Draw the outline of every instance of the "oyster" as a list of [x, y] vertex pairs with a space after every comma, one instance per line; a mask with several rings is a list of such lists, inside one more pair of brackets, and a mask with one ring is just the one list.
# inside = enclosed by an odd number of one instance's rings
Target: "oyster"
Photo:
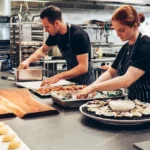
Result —
[[143, 115], [150, 115], [150, 109], [144, 109], [140, 111]]
[[124, 112], [123, 115], [125, 117], [130, 117], [131, 118], [133, 116], [132, 113], [128, 112]]

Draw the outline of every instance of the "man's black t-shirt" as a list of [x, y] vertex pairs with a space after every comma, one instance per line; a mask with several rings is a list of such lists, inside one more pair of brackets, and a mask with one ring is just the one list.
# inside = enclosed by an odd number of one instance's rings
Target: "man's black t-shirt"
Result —
[[[129, 65], [137, 68], [138, 68], [146, 72], [145, 73], [140, 79], [149, 80], [150, 82], [150, 37], [146, 36], [142, 36], [139, 41], [140, 42], [136, 44], [139, 46], [136, 46], [135, 50], [132, 57], [131, 56], [132, 63]], [[131, 50], [133, 50], [134, 45], [130, 45], [128, 48], [128, 43], [124, 44], [123, 46], [119, 52], [115, 60], [112, 65], [112, 69], [113, 68], [117, 70], [119, 66], [120, 65], [124, 65], [128, 62], [125, 60], [127, 60], [130, 55], [130, 54], [128, 56], [127, 52], [128, 54], [128, 50], [129, 48], [131, 53]], [[122, 59], [122, 64], [120, 64], [120, 62]]]
[[77, 56], [83, 54], [88, 54], [89, 57], [88, 62], [89, 60], [88, 67], [88, 72], [77, 77], [69, 79], [70, 81], [83, 85], [88, 85], [92, 83], [95, 79], [93, 75], [93, 70], [90, 61], [90, 57], [91, 49], [89, 37], [86, 31], [84, 31], [81, 27], [74, 25], [67, 25], [67, 33], [62, 35], [63, 34], [58, 34], [54, 36], [49, 35], [49, 36], [45, 44], [49, 46], [52, 46], [57, 45], [59, 48], [62, 55], [65, 59], [67, 63], [67, 69], [69, 70], [77, 66], [78, 64]]
[[[52, 46], [57, 45], [58, 47], [64, 51], [68, 49], [68, 47], [72, 46], [71, 47], [71, 51], [76, 55], [78, 55], [88, 53], [89, 55], [89, 60], [90, 62], [91, 54], [91, 47], [89, 37], [86, 31], [84, 30], [80, 27], [75, 25], [71, 25], [70, 28], [67, 24], [67, 33], [65, 34], [58, 34], [54, 36], [49, 35], [49, 36], [45, 43], [47, 44], [45, 45]], [[69, 36], [69, 31], [70, 33], [70, 39]]]

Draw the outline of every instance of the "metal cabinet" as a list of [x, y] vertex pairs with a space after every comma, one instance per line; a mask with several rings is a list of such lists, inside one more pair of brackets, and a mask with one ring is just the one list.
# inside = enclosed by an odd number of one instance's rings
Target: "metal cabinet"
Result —
[[[33, 22], [22, 22], [20, 14], [16, 14], [16, 15], [11, 16], [10, 29], [10, 47], [11, 45], [10, 51], [11, 55], [12, 65], [14, 68], [19, 66], [20, 63], [26, 59], [33, 53], [37, 50], [38, 47], [42, 46], [43, 42], [44, 36], [43, 30], [38, 33], [42, 38], [40, 38], [40, 41], [35, 38], [34, 36], [36, 36], [34, 31], [36, 31], [34, 26], [37, 26], [37, 23]], [[41, 60], [31, 64], [31, 66], [39, 66], [43, 65], [43, 60]], [[38, 25], [39, 27], [39, 22]], [[25, 37], [26, 35], [26, 39]]]

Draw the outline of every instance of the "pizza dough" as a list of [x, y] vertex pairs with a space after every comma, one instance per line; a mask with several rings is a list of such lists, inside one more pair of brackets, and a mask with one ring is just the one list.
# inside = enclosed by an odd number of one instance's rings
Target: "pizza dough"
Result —
[[8, 133], [8, 128], [4, 126], [5, 127], [1, 127], [0, 130], [0, 135], [4, 135]]
[[5, 135], [4, 136], [2, 140], [2, 142], [8, 142], [12, 141], [15, 137], [15, 134], [11, 133], [9, 133]]
[[5, 126], [5, 123], [4, 122], [0, 122], [0, 128]]
[[19, 148], [21, 144], [20, 140], [16, 139], [15, 139], [11, 141], [9, 145], [8, 150], [10, 150], [14, 149]]

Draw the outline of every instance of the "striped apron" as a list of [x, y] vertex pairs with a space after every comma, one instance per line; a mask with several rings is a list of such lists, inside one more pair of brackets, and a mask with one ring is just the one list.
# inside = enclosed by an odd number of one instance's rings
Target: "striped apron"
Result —
[[[150, 104], [150, 82], [149, 80], [145, 80], [140, 78], [141, 79], [139, 79], [131, 85], [128, 89], [128, 98], [132, 100], [137, 99], [138, 99], [144, 102], [149, 102]], [[125, 58], [127, 54], [126, 53], [126, 49], [125, 51], [118, 66], [118, 75], [120, 76], [124, 75], [127, 71], [132, 62], [132, 57], [136, 49], [137, 47], [138, 49], [138, 44], [141, 42], [139, 42], [142, 35], [140, 34], [142, 33], [140, 33], [136, 42], [126, 62], [127, 63], [123, 63], [124, 56]]]
[[[78, 62], [76, 58], [76, 54], [73, 53], [71, 49], [71, 45], [70, 30], [70, 26], [72, 25], [68, 24], [69, 28], [69, 44], [68, 44], [66, 49], [64, 50], [63, 51], [61, 47], [59, 48], [62, 55], [66, 61], [67, 63], [67, 70], [69, 70], [77, 66], [78, 64]], [[81, 85], [89, 85], [93, 82], [95, 81], [94, 70], [92, 68], [91, 62], [89, 62], [88, 65], [88, 72], [75, 78], [69, 79], [71, 81]]]

